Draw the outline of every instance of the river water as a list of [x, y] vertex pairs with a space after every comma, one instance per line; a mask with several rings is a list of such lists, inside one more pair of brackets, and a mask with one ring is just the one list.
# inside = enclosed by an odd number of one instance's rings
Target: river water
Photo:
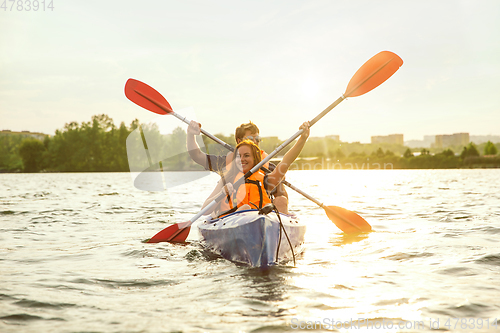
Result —
[[[134, 188], [129, 173], [34, 174], [0, 174], [0, 332], [262, 332], [333, 331], [428, 331], [437, 329], [452, 331], [500, 331], [500, 225], [500, 169], [477, 170], [348, 170], [290, 171], [287, 177], [288, 181], [326, 204], [339, 206], [356, 211], [373, 226], [372, 233], [350, 236], [345, 235], [331, 223], [322, 209], [289, 189], [290, 207], [307, 225], [305, 252], [298, 257], [296, 263], [261, 271], [232, 263], [205, 251], [193, 227], [188, 244], [149, 244], [142, 242], [170, 224], [187, 220], [199, 211], [200, 205], [217, 181], [216, 174], [161, 192], [145, 192]], [[176, 173], [175, 178], [182, 179], [184, 173]]]

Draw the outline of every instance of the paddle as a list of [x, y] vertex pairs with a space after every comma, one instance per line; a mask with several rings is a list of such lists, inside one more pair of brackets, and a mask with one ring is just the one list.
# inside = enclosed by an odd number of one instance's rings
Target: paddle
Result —
[[345, 233], [352, 233], [367, 232], [372, 230], [371, 225], [364, 219], [360, 216], [354, 212], [341, 207], [335, 206], [325, 206], [325, 205], [309, 195], [291, 184], [285, 181], [283, 181], [284, 184], [315, 203], [320, 207], [324, 209], [329, 219], [341, 230]]
[[[371, 226], [363, 218], [355, 213], [343, 208], [335, 206], [326, 206], [285, 180], [282, 183], [317, 204], [326, 211], [328, 217], [338, 228], [346, 233], [361, 232], [371, 231]], [[133, 79], [128, 79], [126, 86], [127, 97], [137, 104], [147, 109], [151, 107], [150, 103], [154, 103], [153, 109], [155, 113], [164, 114], [174, 114], [188, 125], [190, 121], [174, 112], [164, 97], [158, 92], [144, 83]], [[234, 152], [235, 148], [231, 146], [214, 136], [204, 130], [200, 130], [206, 135], [229, 150]], [[260, 168], [267, 173], [271, 172], [267, 168], [264, 167]]]
[[[158, 92], [153, 88], [144, 83], [134, 79], [129, 79], [126, 84], [125, 91], [128, 98], [135, 103], [142, 107], [159, 114], [171, 114], [187, 124], [191, 122], [186, 118], [181, 116], [173, 111], [167, 100]], [[325, 209], [330, 220], [338, 226], [343, 231], [347, 233], [371, 231], [371, 226], [364, 219], [355, 213], [339, 207], [333, 206], [325, 206], [309, 195], [294, 186], [283, 179], [282, 183], [296, 191]], [[235, 148], [231, 146], [214, 136], [204, 130], [199, 130], [204, 134], [227, 149], [234, 152]], [[264, 167], [260, 168], [267, 173], [271, 172], [267, 168]], [[355, 216], [356, 218], [351, 221], [350, 217]]]
[[[384, 82], [396, 72], [403, 63], [400, 57], [393, 53], [388, 51], [382, 51], [367, 61], [355, 74], [351, 79], [344, 94], [311, 121], [309, 126], [313, 125], [346, 98], [359, 96], [368, 92], [375, 88]], [[164, 241], [177, 242], [181, 242], [185, 240], [189, 231], [189, 227], [201, 216], [214, 207], [226, 195], [223, 192], [204, 208], [189, 221], [172, 225], [161, 231], [151, 238], [148, 242], [159, 242]], [[246, 175], [233, 185], [237, 187], [249, 176], [255, 172], [271, 159], [290, 143], [303, 133], [299, 130], [264, 159], [250, 170]], [[154, 112], [162, 114], [171, 113], [175, 114], [166, 100], [157, 92], [152, 88], [148, 86], [157, 94], [156, 98], [148, 99], [149, 104], [146, 108]], [[322, 206], [330, 217], [335, 219], [348, 216], [352, 219], [362, 218], [356, 214], [335, 206]], [[144, 98], [145, 94], [133, 89], [128, 92], [134, 91]], [[143, 106], [135, 101], [127, 94], [127, 85], [125, 91], [128, 98], [132, 100], [139, 105]], [[162, 98], [167, 106], [161, 105]], [[163, 111], [157, 112], [158, 108]], [[182, 117], [177, 117], [182, 120]]]

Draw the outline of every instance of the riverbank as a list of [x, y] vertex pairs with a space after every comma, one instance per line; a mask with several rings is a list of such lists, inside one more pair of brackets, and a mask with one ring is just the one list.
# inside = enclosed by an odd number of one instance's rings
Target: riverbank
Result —
[[[408, 157], [408, 158], [396, 156], [387, 156], [379, 158], [372, 156], [361, 156], [338, 159], [319, 157], [299, 158], [291, 165], [290, 170], [375, 170], [432, 169], [477, 169], [500, 168], [500, 156], [490, 156], [470, 157], [463, 159], [456, 156], [449, 156], [445, 157], [438, 155], [424, 155]], [[165, 161], [161, 167], [151, 171], [201, 171], [200, 167], [193, 163], [171, 164]], [[105, 171], [96, 171], [74, 170], [67, 171], [47, 170], [43, 170], [38, 173], [71, 173], [94, 172], [107, 172]], [[9, 171], [0, 169], [0, 173], [23, 173], [22, 170]], [[281, 159], [272, 159], [271, 162], [275, 164], [279, 163]], [[129, 169], [111, 172], [129, 172]]]

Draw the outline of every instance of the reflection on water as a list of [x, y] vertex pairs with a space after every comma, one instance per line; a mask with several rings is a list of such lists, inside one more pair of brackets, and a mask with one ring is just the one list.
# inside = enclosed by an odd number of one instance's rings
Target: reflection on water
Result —
[[[212, 175], [160, 192], [142, 192], [135, 189], [128, 174], [0, 174], [0, 246], [2, 253], [0, 264], [0, 332], [94, 331], [105, 332], [128, 331], [241, 332], [298, 331], [290, 328], [294, 320], [343, 320], [367, 326], [364, 320], [421, 323], [425, 325], [408, 331], [428, 331], [439, 319], [441, 331], [447, 328], [442, 324], [453, 318], [489, 318], [489, 329], [484, 323], [482, 331], [492, 331], [493, 318], [499, 318], [500, 250], [498, 243], [500, 212], [500, 170], [422, 170], [378, 171], [323, 170], [319, 171], [293, 171], [286, 177], [290, 182], [325, 203], [355, 210], [373, 226], [373, 232], [353, 235], [344, 235], [314, 203], [289, 189], [290, 207], [307, 225], [305, 252], [298, 256], [295, 268], [291, 263], [265, 271], [232, 263], [202, 248], [196, 228], [192, 228], [188, 244], [147, 244], [142, 242], [170, 224], [188, 220], [196, 213], [219, 177]], [[181, 181], [182, 172], [174, 175]]]
[[369, 237], [369, 233], [357, 233], [355, 234], [341, 234], [340, 237], [331, 237], [329, 241], [329, 243], [333, 245], [334, 246], [340, 246], [348, 244], [350, 244], [362, 241], [368, 238]]
[[248, 288], [246, 297], [250, 299], [266, 302], [276, 302], [283, 301], [286, 297], [288, 287], [285, 277], [290, 275], [292, 272], [292, 267], [281, 266], [283, 267], [277, 267], [270, 270], [266, 270], [264, 271], [257, 268], [243, 268], [246, 274], [242, 274], [242, 278], [248, 281], [247, 288]]

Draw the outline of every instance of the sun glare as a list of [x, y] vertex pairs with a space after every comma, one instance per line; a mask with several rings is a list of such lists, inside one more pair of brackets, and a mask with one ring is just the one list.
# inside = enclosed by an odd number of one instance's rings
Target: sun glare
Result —
[[310, 78], [307, 78], [302, 84], [302, 94], [305, 98], [309, 99], [313, 99], [314, 98], [318, 95], [319, 87], [316, 81]]

